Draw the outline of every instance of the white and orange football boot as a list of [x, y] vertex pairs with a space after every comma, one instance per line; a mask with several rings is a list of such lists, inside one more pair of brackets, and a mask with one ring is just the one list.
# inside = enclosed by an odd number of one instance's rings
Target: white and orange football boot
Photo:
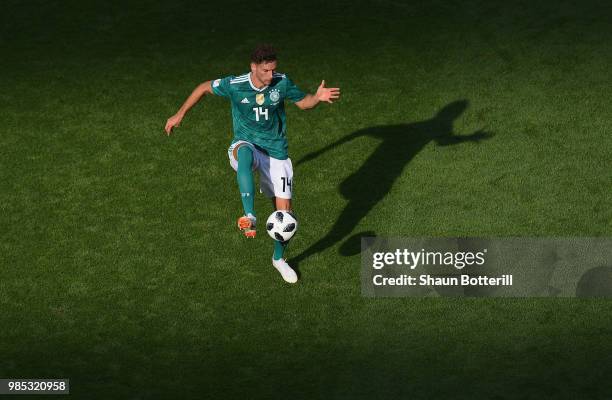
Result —
[[256, 234], [256, 217], [251, 214], [247, 216], [243, 216], [238, 219], [237, 223], [238, 227], [244, 234], [248, 238], [255, 238]]

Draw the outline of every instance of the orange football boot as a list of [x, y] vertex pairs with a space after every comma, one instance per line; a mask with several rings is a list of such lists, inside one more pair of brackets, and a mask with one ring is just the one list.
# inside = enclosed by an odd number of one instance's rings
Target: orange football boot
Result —
[[238, 219], [237, 223], [238, 227], [244, 234], [247, 238], [255, 238], [256, 234], [255, 223], [255, 217], [243, 216]]

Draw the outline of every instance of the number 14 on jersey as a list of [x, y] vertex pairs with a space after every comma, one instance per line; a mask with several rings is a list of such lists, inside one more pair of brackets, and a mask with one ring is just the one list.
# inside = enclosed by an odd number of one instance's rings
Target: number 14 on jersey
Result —
[[255, 113], [256, 121], [259, 122], [261, 116], [264, 116], [266, 121], [268, 120], [268, 109], [264, 109], [263, 107], [256, 107], [252, 109]]

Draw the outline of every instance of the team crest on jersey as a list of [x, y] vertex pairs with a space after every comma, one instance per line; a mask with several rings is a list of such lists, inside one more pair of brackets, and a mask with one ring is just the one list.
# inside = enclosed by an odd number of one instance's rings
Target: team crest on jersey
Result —
[[278, 89], [273, 89], [272, 91], [271, 89], [269, 96], [270, 94], [270, 99], [272, 102], [276, 102], [279, 100], [280, 96]]
[[262, 93], [260, 93], [256, 95], [256, 103], [259, 105], [263, 105], [265, 100], [264, 94]]

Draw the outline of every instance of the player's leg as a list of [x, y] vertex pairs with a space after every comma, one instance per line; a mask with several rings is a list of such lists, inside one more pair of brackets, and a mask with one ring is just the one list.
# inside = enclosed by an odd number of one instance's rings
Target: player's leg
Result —
[[[260, 167], [260, 176], [262, 184], [262, 191], [269, 197], [273, 199], [274, 209], [291, 212], [292, 208], [291, 200], [292, 196], [292, 189], [293, 171], [290, 159], [284, 160], [275, 159], [270, 157], [268, 164], [262, 163], [266, 168]], [[279, 271], [286, 282], [293, 283], [297, 282], [298, 278], [296, 272], [291, 268], [283, 257], [289, 241], [285, 242], [274, 241], [274, 251], [272, 259], [273, 266]]]
[[275, 208], [275, 210], [280, 210], [289, 211], [289, 213], [292, 209], [291, 206], [291, 199], [287, 199], [278, 197], [275, 197], [271, 200], [273, 201], [273, 205]]
[[248, 146], [244, 145], [237, 148], [236, 152], [238, 164], [237, 173], [237, 180], [240, 192], [245, 215], [255, 215], [254, 206], [255, 185], [254, 182], [253, 165], [254, 159], [253, 150]]
[[255, 189], [253, 171], [255, 164], [255, 150], [252, 145], [246, 142], [237, 142], [230, 147], [230, 160], [237, 173], [237, 181], [241, 196], [244, 211], [244, 215], [238, 219], [238, 226], [244, 233], [246, 237], [254, 238], [256, 233], [255, 227], [256, 219], [256, 215], [254, 209], [254, 205]]
[[[291, 203], [291, 199], [287, 199], [276, 197], [275, 196], [272, 200], [275, 210], [278, 210], [290, 212], [292, 211]], [[279, 260], [283, 258], [288, 242], [274, 241], [274, 247], [273, 260]]]

